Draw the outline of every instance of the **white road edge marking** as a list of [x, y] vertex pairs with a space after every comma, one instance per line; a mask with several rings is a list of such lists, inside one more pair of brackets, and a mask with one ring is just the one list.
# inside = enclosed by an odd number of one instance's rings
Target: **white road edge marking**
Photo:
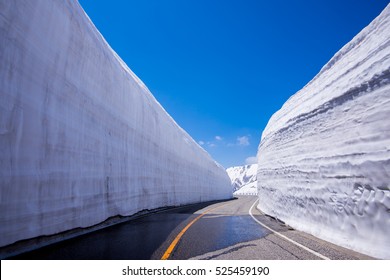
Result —
[[259, 200], [259, 197], [253, 204], [249, 210], [249, 213], [252, 218], [259, 224], [277, 235], [282, 238], [305, 250], [309, 252], [322, 259], [326, 260], [330, 260], [329, 258], [301, 244], [295, 241], [276, 231], [267, 226], [255, 218], [253, 214], [252, 215], [252, 210], [255, 205]]

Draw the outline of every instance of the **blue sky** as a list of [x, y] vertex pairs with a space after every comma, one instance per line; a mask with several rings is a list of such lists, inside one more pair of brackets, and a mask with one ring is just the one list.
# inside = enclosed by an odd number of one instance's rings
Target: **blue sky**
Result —
[[80, 0], [81, 5], [111, 46], [143, 82], [176, 122], [210, 153], [213, 158], [225, 167], [245, 164], [247, 159], [255, 156], [262, 132], [272, 114], [278, 110], [288, 98], [311, 80], [331, 57], [384, 9], [388, 1], [357, 0], [283, 1], [241, 0], [137, 0]]

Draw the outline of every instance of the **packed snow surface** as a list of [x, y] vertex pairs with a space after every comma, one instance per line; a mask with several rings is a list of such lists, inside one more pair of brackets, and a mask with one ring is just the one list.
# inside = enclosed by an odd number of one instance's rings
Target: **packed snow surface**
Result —
[[346, 247], [380, 258], [390, 258], [390, 68], [390, 5], [377, 18], [346, 45], [325, 65], [318, 75], [301, 90], [291, 97], [271, 118], [262, 136], [258, 151], [258, 175], [259, 201], [258, 208], [266, 213], [277, 217], [294, 227]]
[[0, 1], [0, 214], [0, 247], [22, 239], [62, 232], [73, 228], [90, 226], [116, 215], [130, 215], [142, 210], [232, 197], [230, 180], [225, 170], [219, 165], [165, 112], [146, 87], [131, 71], [109, 46], [76, 1], [41, 1], [20, 0], [16, 1]]
[[231, 180], [232, 184], [232, 188], [235, 195], [257, 195], [257, 164], [248, 165], [231, 167], [226, 170]]

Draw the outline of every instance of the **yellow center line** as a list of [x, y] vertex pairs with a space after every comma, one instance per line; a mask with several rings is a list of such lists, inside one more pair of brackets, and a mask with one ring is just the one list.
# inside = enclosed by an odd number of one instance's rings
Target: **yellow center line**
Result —
[[161, 260], [165, 260], [169, 259], [170, 256], [177, 245], [177, 244], [186, 231], [197, 221], [205, 215], [211, 211], [226, 205], [226, 203], [223, 204], [208, 210], [203, 213], [191, 221], [187, 226], [183, 228], [180, 232], [175, 238], [169, 246], [168, 248], [163, 255], [161, 259]]

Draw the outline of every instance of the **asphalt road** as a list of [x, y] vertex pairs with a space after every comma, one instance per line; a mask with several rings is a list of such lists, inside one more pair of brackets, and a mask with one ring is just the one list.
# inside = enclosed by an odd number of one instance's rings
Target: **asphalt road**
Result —
[[233, 200], [216, 203], [206, 203], [173, 209], [119, 224], [13, 257], [15, 259], [122, 259], [209, 259], [334, 259], [369, 259], [369, 257], [335, 245], [302, 232], [297, 231], [261, 213], [254, 207], [257, 197], [251, 196], [242, 196]]

